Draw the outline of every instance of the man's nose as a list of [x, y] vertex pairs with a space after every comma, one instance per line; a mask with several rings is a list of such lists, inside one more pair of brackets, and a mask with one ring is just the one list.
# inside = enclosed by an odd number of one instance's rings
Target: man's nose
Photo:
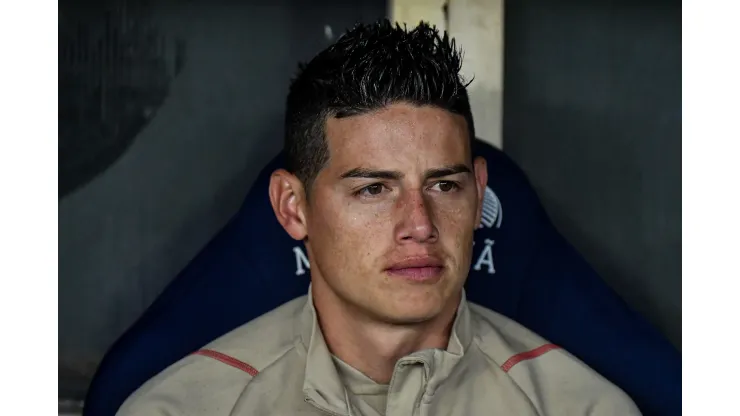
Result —
[[434, 225], [433, 208], [432, 203], [426, 200], [421, 190], [405, 191], [402, 196], [397, 202], [397, 212], [399, 216], [396, 228], [396, 240], [402, 243], [410, 242], [423, 243], [428, 243], [436, 241], [438, 237], [438, 231]]

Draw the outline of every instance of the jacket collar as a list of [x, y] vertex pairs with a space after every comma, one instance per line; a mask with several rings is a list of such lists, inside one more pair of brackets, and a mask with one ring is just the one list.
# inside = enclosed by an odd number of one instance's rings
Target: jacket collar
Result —
[[[346, 389], [342, 382], [320, 328], [313, 302], [311, 287], [309, 287], [307, 300], [300, 317], [296, 322], [298, 334], [306, 356], [306, 363], [303, 390], [307, 401], [320, 408], [331, 413], [350, 414], [350, 406]], [[427, 382], [425, 389], [427, 394], [433, 394], [437, 387], [442, 384], [458, 362], [462, 359], [472, 340], [473, 334], [469, 308], [464, 290], [463, 292], [446, 350], [432, 349], [415, 352], [399, 360], [393, 375], [402, 367], [398, 363], [415, 362], [423, 364]]]

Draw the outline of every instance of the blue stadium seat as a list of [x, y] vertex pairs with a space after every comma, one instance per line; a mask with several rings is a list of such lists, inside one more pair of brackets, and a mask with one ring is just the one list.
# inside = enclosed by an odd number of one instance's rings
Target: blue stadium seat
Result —
[[[504, 153], [476, 139], [473, 152], [488, 159], [489, 179], [481, 227], [476, 231], [473, 262], [466, 287], [469, 299], [508, 316], [571, 352], [628, 393], [646, 415], [675, 415], [681, 412], [681, 354], [640, 316], [632, 311], [602, 280], [553, 226], [524, 174]], [[262, 171], [237, 214], [185, 269], [173, 281], [136, 323], [116, 342], [104, 358], [90, 386], [84, 410], [87, 416], [113, 415], [128, 396], [147, 380], [180, 359], [223, 334], [306, 292], [309, 282], [309, 267], [302, 243], [292, 240], [276, 220], [269, 202], [267, 191], [270, 173], [284, 163], [280, 154]]]

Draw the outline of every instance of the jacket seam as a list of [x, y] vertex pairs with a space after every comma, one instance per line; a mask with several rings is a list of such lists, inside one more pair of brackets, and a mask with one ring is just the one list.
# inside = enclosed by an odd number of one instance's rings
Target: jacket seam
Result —
[[[539, 407], [535, 405], [531, 398], [512, 375], [505, 371], [504, 370], [504, 374], [508, 377], [527, 400], [535, 411], [540, 412]], [[497, 368], [501, 370], [501, 366], [482, 346], [480, 337], [476, 336], [475, 335], [474, 340], [477, 349]]]
[[247, 394], [247, 389], [251, 386], [253, 381], [261, 374], [263, 374], [268, 371], [271, 367], [277, 363], [282, 359], [289, 353], [295, 349], [295, 345], [293, 344], [282, 353], [278, 355], [275, 359], [269, 362], [262, 370], [258, 371], [257, 375], [246, 381], [244, 386], [234, 402], [230, 411], [229, 414], [233, 414], [234, 410], [239, 402], [241, 398]]
[[560, 349], [560, 347], [552, 343], [546, 343], [530, 350], [516, 354], [512, 356], [504, 362], [501, 366], [502, 370], [507, 373], [514, 367], [518, 364], [524, 361], [532, 360], [538, 358], [547, 353], [554, 350]]
[[201, 349], [191, 354], [194, 355], [198, 355], [210, 358], [218, 361], [224, 364], [240, 370], [256, 378], [260, 371], [249, 364], [230, 355], [211, 349]]

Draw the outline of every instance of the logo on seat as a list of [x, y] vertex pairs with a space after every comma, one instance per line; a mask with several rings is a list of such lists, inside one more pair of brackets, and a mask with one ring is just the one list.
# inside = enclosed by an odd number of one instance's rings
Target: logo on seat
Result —
[[[491, 228], [495, 227], [497, 229], [501, 227], [503, 214], [501, 202], [493, 190], [487, 186], [484, 193], [481, 222], [477, 229], [486, 228]], [[474, 271], [484, 271], [489, 274], [495, 274], [495, 268], [492, 248], [493, 250], [494, 240], [489, 238], [484, 238], [483, 243], [483, 247], [472, 267]]]
[[484, 228], [482, 227], [490, 228], [495, 226], [495, 228], [500, 228], [501, 226], [503, 214], [501, 202], [493, 190], [488, 185], [485, 189], [483, 202], [481, 222], [477, 228]]

